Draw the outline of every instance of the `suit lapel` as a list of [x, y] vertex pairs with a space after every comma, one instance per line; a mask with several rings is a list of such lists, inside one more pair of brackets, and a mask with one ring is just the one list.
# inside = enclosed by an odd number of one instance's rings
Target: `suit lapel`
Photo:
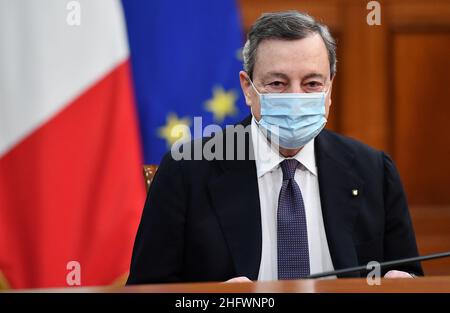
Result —
[[253, 169], [243, 169], [239, 171], [233, 170], [227, 170], [220, 176], [210, 182], [209, 189], [213, 206], [216, 212], [231, 253], [235, 266], [237, 276], [246, 276], [252, 280], [256, 280], [258, 276], [261, 254], [262, 238], [260, 208], [258, 188], [256, 176], [256, 169], [253, 164]]
[[[351, 165], [354, 156], [345, 149], [326, 131], [322, 131], [316, 140], [316, 158], [318, 170], [319, 184], [322, 211], [329, 248], [335, 270], [359, 265], [352, 234], [355, 221], [362, 203], [363, 186], [363, 182], [352, 169]], [[344, 275], [345, 277], [359, 276], [359, 273]]]
[[[212, 205], [217, 215], [232, 256], [237, 276], [246, 276], [253, 280], [257, 279], [260, 265], [262, 245], [262, 236], [260, 206], [258, 186], [255, 162], [247, 159], [242, 161], [216, 161], [220, 172], [210, 180], [208, 187]], [[322, 211], [329, 249], [335, 270], [359, 265], [352, 234], [355, 221], [362, 203], [363, 181], [352, 169], [352, 162], [355, 157], [342, 146], [325, 130], [316, 138], [315, 145], [316, 160], [318, 169], [319, 185]], [[252, 150], [251, 142], [245, 146], [249, 149], [246, 154]], [[360, 276], [356, 273], [346, 275], [342, 277]], [[358, 196], [353, 195], [353, 190], [358, 190]], [[248, 121], [244, 121], [242, 125], [246, 126]]]
[[[218, 172], [209, 182], [208, 187], [212, 205], [216, 213], [230, 251], [235, 267], [237, 276], [246, 276], [252, 280], [257, 280], [261, 258], [262, 242], [262, 236], [260, 206], [258, 185], [255, 161], [250, 157], [253, 153], [253, 149], [249, 133], [246, 137], [246, 145], [245, 160], [227, 160], [217, 161]], [[250, 124], [251, 117], [241, 122], [244, 127]], [[223, 138], [224, 142], [227, 140]]]

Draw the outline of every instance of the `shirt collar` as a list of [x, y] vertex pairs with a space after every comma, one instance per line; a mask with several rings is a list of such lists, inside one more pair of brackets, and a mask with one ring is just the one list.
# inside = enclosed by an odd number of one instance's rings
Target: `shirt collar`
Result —
[[[251, 130], [254, 153], [258, 179], [259, 178], [276, 168], [286, 158], [279, 154], [277, 150], [269, 143], [266, 137], [258, 126], [252, 117], [251, 126]], [[315, 156], [314, 139], [310, 140], [293, 158], [300, 162], [306, 169], [314, 175], [317, 176], [317, 170]]]

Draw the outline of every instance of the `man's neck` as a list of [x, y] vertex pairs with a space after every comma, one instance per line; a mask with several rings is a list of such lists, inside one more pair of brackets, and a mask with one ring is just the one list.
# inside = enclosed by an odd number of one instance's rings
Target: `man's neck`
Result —
[[299, 153], [299, 151], [304, 147], [302, 147], [295, 149], [287, 149], [280, 147], [279, 148], [279, 152], [282, 156], [287, 158], [292, 157], [293, 157]]

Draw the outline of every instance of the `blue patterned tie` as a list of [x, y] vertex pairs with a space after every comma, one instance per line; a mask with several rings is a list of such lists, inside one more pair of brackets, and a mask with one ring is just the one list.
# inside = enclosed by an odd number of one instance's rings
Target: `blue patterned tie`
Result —
[[299, 162], [294, 159], [286, 159], [281, 164], [283, 175], [283, 181], [279, 197], [277, 217], [277, 239], [278, 261], [278, 279], [297, 279], [305, 277], [310, 274], [309, 252], [308, 244], [307, 227], [304, 203], [300, 189], [294, 178], [295, 172]]

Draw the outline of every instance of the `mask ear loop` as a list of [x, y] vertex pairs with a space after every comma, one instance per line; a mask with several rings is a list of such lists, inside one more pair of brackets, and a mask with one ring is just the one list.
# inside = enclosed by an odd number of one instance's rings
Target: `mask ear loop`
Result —
[[328, 96], [331, 90], [332, 83], [330, 83], [330, 85], [325, 93], [325, 97], [329, 97]]
[[[324, 104], [326, 107], [326, 101], [331, 89], [331, 85], [325, 93], [324, 96]], [[326, 121], [327, 124], [328, 120], [326, 117], [324, 117]], [[331, 102], [331, 99], [330, 100]]]
[[[259, 97], [260, 99], [260, 106], [261, 104], [261, 95], [258, 91], [250, 78], [247, 78], [247, 79], [250, 83], [252, 87]], [[254, 114], [252, 110], [252, 106], [250, 106], [251, 114], [253, 118], [259, 127], [259, 123], [256, 119]]]
[[254, 84], [250, 78], [248, 78], [248, 80], [256, 93], [259, 95], [257, 96], [261, 96], [261, 94], [256, 88]]

